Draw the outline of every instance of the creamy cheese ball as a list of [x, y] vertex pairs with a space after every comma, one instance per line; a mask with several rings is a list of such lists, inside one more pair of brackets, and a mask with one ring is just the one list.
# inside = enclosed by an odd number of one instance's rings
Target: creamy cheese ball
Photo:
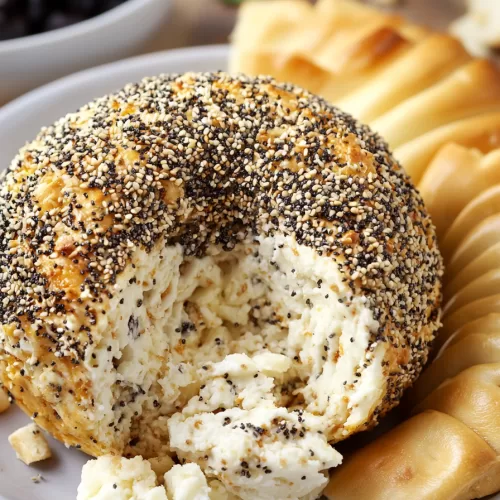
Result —
[[379, 418], [398, 403], [404, 391], [420, 373], [439, 322], [442, 265], [434, 229], [417, 191], [377, 134], [316, 96], [266, 77], [254, 78], [216, 74], [158, 75], [93, 102], [45, 129], [15, 157], [0, 187], [0, 380], [34, 421], [64, 442], [96, 456], [108, 454], [154, 458], [170, 455], [175, 461], [196, 463], [211, 482], [217, 480], [229, 494], [245, 499], [307, 498], [324, 488], [328, 469], [342, 462], [332, 444], [377, 424]]

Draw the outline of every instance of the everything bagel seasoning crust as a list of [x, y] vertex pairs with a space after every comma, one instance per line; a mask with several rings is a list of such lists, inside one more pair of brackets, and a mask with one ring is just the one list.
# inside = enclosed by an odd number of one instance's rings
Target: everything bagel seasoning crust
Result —
[[342, 460], [331, 444], [376, 424], [379, 417], [396, 405], [427, 360], [428, 349], [439, 323], [442, 265], [433, 226], [417, 191], [378, 135], [326, 102], [298, 88], [265, 77], [253, 78], [216, 73], [154, 76], [95, 101], [46, 128], [17, 155], [4, 177], [0, 193], [0, 377], [6, 389], [37, 423], [64, 442], [97, 456], [108, 453], [156, 457], [166, 453], [199, 465], [208, 478], [218, 479], [228, 491], [242, 498], [303, 498], [320, 491], [326, 482], [325, 472]]

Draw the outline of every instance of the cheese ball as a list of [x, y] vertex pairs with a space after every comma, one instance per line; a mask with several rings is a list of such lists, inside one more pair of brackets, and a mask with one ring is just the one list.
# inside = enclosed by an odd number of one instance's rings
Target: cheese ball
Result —
[[149, 458], [172, 455], [182, 462], [196, 462], [210, 479], [218, 479], [231, 494], [247, 498], [300, 498], [322, 489], [326, 482], [326, 471], [342, 461], [331, 445], [361, 430], [372, 428], [419, 375], [440, 320], [442, 262], [431, 220], [415, 187], [380, 137], [322, 99], [296, 87], [266, 77], [252, 78], [217, 73], [154, 76], [96, 100], [41, 131], [14, 159], [0, 187], [0, 378], [6, 389], [37, 423], [63, 442], [96, 456], [111, 454]]

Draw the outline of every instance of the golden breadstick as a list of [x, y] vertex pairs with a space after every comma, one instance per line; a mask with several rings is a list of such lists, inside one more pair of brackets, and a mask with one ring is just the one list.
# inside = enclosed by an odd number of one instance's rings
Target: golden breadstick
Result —
[[[250, 1], [243, 4], [240, 9], [239, 20], [231, 36], [232, 44], [229, 66], [231, 72], [242, 72], [250, 75], [267, 74], [272, 74], [277, 78], [299, 84], [298, 79], [310, 90], [318, 89], [329, 76], [327, 72], [316, 66], [312, 61], [304, 60], [295, 67], [289, 68], [288, 60], [300, 49], [300, 45], [297, 34], [301, 32], [303, 25], [312, 14], [313, 8], [309, 3], [303, 0], [278, 0], [273, 2]], [[318, 78], [320, 83], [315, 84]]]
[[[336, 55], [332, 49], [328, 55], [329, 59], [336, 60], [335, 69], [332, 64], [326, 67], [331, 76], [319, 90], [320, 94], [334, 104], [340, 99], [346, 97], [353, 91], [361, 87], [368, 81], [375, 77], [387, 67], [409, 50], [411, 44], [394, 29], [386, 26], [382, 26], [370, 33], [361, 33], [365, 36], [353, 42], [348, 48], [342, 50], [341, 54]], [[321, 58], [313, 58], [323, 68], [328, 57], [323, 55]], [[337, 48], [336, 44], [332, 46]]]
[[444, 319], [442, 327], [435, 341], [435, 348], [441, 347], [451, 335], [464, 325], [470, 322], [492, 313], [500, 313], [500, 294], [498, 294], [476, 300], [462, 307], [449, 316]]
[[469, 368], [453, 378], [443, 383], [415, 408], [415, 413], [423, 410], [432, 409], [448, 414], [461, 421], [485, 440], [496, 452], [500, 454], [500, 362], [488, 364], [482, 364]]
[[500, 261], [500, 243], [496, 243], [477, 257], [463, 269], [453, 276], [449, 283], [446, 287], [444, 293], [444, 297], [448, 298], [452, 297], [461, 291], [462, 289], [482, 275], [497, 269]]
[[403, 165], [414, 182], [419, 183], [427, 167], [436, 153], [445, 145], [452, 142], [468, 147], [474, 147], [486, 153], [500, 147], [500, 113], [494, 112], [480, 115], [455, 122], [430, 131], [395, 150], [395, 155]]
[[[418, 186], [427, 206], [433, 217], [433, 221], [436, 226], [439, 240], [443, 236], [463, 209], [481, 193], [486, 191], [493, 185], [500, 183], [500, 150], [495, 150], [485, 155], [475, 148], [468, 148], [455, 144], [448, 144], [441, 149], [427, 168]], [[483, 208], [481, 215], [476, 218], [475, 224], [471, 221], [469, 228], [462, 223], [460, 228], [463, 236], [489, 214], [493, 214], [498, 211], [492, 203], [490, 198], [488, 206]]]
[[317, 3], [311, 25], [304, 24], [303, 32], [307, 33], [308, 40], [301, 43], [301, 54], [312, 60], [319, 66], [327, 70], [333, 76], [320, 93], [332, 103], [362, 85], [376, 73], [382, 71], [383, 67], [411, 47], [412, 42], [402, 35], [398, 28], [406, 22], [400, 16], [389, 16], [357, 3], [344, 0], [325, 0]]
[[447, 262], [447, 270], [448, 276], [454, 276], [472, 262], [479, 256], [494, 245], [500, 242], [500, 212], [488, 217], [482, 221], [469, 232], [461, 243]]
[[[445, 259], [449, 258], [459, 245], [467, 234], [482, 221], [489, 216], [500, 212], [500, 185], [494, 185], [476, 196], [458, 215], [440, 242], [440, 249]], [[495, 150], [484, 157], [498, 158], [500, 155], [500, 150]]]
[[450, 336], [447, 342], [443, 346], [437, 357], [439, 357], [447, 348], [452, 346], [456, 343], [469, 336], [477, 333], [486, 334], [495, 334], [500, 332], [500, 313], [492, 313], [467, 323], [460, 328]]
[[[400, 16], [388, 15], [358, 3], [344, 0], [320, 0], [316, 5], [313, 16], [309, 17], [303, 23], [296, 42], [301, 61], [308, 60], [329, 72], [330, 77], [318, 92], [333, 103], [363, 86], [409, 50], [415, 43], [430, 35], [429, 31], [409, 23]], [[301, 64], [294, 73], [298, 77]]]
[[[409, 25], [399, 16], [388, 16], [361, 5], [343, 0], [331, 2], [319, 2], [314, 9], [307, 2], [281, 0], [276, 2], [246, 2], [242, 8], [237, 26], [233, 34], [233, 46], [230, 64], [230, 72], [243, 72], [254, 75], [268, 73], [279, 79], [301, 85], [314, 92], [319, 93], [332, 102], [364, 83], [413, 45], [413, 41], [427, 36], [427, 31]], [[255, 30], [255, 23], [260, 27]]]
[[[317, 92], [332, 102], [362, 86], [412, 46], [412, 42], [400, 33], [399, 28], [403, 21], [400, 17], [383, 15], [356, 3], [342, 0], [331, 2], [321, 2], [317, 4], [312, 16], [306, 17], [301, 21], [301, 29], [295, 33], [295, 39], [277, 61], [275, 69], [279, 76], [286, 76], [295, 83], [301, 83]], [[310, 82], [303, 76], [303, 69], [312, 66], [316, 69]], [[318, 69], [322, 69], [329, 76], [318, 76]], [[310, 69], [307, 74], [313, 73]]]
[[468, 61], [470, 57], [458, 41], [446, 35], [437, 34], [428, 37], [403, 54], [385, 69], [369, 80], [356, 91], [352, 92], [335, 104], [342, 109], [351, 113], [360, 120], [366, 122], [372, 121], [412, 96], [435, 84], [452, 71]]
[[453, 296], [446, 299], [445, 306], [443, 310], [443, 315], [444, 317], [448, 316], [460, 308], [473, 301], [493, 295], [500, 294], [500, 268], [496, 268], [480, 276], [464, 287]]
[[318, 0], [315, 8], [318, 20], [322, 20], [328, 24], [336, 19], [339, 24], [332, 27], [336, 29], [344, 27], [348, 25], [352, 28], [357, 28], [360, 23], [373, 22], [383, 22], [388, 26], [397, 27], [398, 31], [404, 35], [404, 37], [413, 42], [419, 41], [433, 33], [424, 27], [410, 23], [404, 17], [383, 12], [350, 0]]
[[455, 376], [461, 372], [473, 366], [481, 364], [500, 362], [500, 330], [494, 333], [474, 333], [460, 339], [451, 345], [447, 346], [426, 369], [417, 381], [409, 395], [409, 400], [416, 404], [420, 402], [430, 394], [443, 382], [447, 379]]
[[271, 52], [276, 54], [289, 53], [296, 47], [297, 33], [314, 10], [310, 3], [304, 0], [276, 0], [271, 2], [251, 1], [244, 2], [240, 8], [238, 22], [231, 36], [232, 45], [234, 49], [232, 55], [236, 57], [231, 60], [231, 65], [240, 65], [245, 64], [245, 60], [237, 58], [239, 52]]
[[472, 430], [451, 416], [435, 411], [427, 411], [413, 417], [349, 457], [342, 466], [334, 471], [331, 480], [324, 493], [329, 500], [406, 500], [410, 499], [427, 500], [468, 500], [481, 497], [495, 492], [500, 488], [500, 460], [496, 452]]
[[485, 60], [476, 60], [469, 63], [438, 83], [407, 100], [370, 124], [377, 131], [386, 139], [392, 148], [396, 148], [426, 133], [446, 124], [483, 113], [500, 109], [500, 71], [493, 62]]
[[[437, 154], [426, 170], [418, 185], [420, 191], [428, 207], [437, 231], [439, 240], [460, 211], [477, 192], [487, 188], [490, 185], [483, 181], [481, 176], [477, 175], [484, 155], [478, 150], [467, 148], [454, 144], [446, 144]], [[450, 197], [449, 193], [454, 193]]]

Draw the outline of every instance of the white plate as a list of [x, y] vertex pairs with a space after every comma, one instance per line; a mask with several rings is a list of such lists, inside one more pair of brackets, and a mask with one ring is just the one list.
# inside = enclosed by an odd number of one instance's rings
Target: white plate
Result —
[[[194, 71], [213, 71], [226, 69], [229, 50], [227, 46], [209, 46], [199, 48], [185, 49], [153, 54], [130, 59], [84, 71], [62, 79], [28, 93], [0, 109], [0, 170], [6, 168], [20, 147], [27, 141], [33, 139], [42, 126], [50, 124], [68, 112], [72, 111], [94, 98], [118, 89], [127, 83], [137, 81], [143, 77], [163, 73]], [[11, 408], [7, 413], [0, 415], [0, 500], [71, 500], [76, 498], [76, 491], [80, 478], [81, 468], [88, 458], [80, 452], [73, 449], [69, 450], [54, 440], [50, 442], [55, 458], [36, 466], [27, 467], [17, 459], [7, 440], [7, 436], [16, 429], [28, 423], [29, 419], [19, 409]], [[40, 473], [45, 478], [40, 484], [34, 484], [30, 478]]]
[[[5, 169], [20, 147], [27, 141], [33, 138], [42, 126], [50, 124], [60, 117], [95, 98], [117, 89], [129, 82], [138, 81], [143, 77], [163, 73], [224, 70], [227, 66], [229, 46], [221, 45], [177, 50], [137, 57], [87, 70], [59, 80], [26, 94], [0, 109], [0, 170]], [[0, 415], [0, 500], [74, 500], [82, 466], [89, 459], [76, 449], [69, 450], [55, 440], [49, 439], [55, 457], [45, 463], [28, 467], [17, 460], [7, 441], [7, 436], [16, 429], [28, 423], [29, 419], [19, 410], [13, 407], [7, 413]], [[44, 480], [35, 485], [30, 478], [42, 473]], [[389, 424], [386, 418], [385, 425], [378, 427], [377, 432], [382, 432]]]

